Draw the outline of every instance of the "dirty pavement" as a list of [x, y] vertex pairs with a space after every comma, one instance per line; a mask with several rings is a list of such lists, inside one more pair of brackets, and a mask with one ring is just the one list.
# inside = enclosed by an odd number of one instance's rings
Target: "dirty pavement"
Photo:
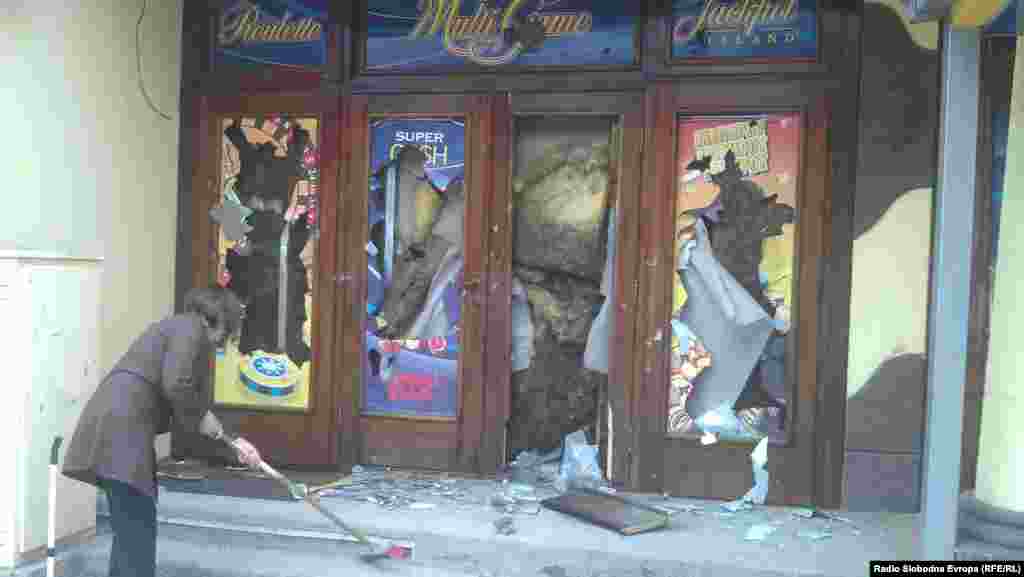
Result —
[[[416, 544], [412, 560], [385, 560], [371, 565], [359, 562], [360, 547], [315, 511], [299, 502], [273, 497], [241, 498], [212, 493], [184, 492], [166, 484], [159, 501], [161, 575], [260, 575], [286, 577], [337, 575], [419, 575], [491, 577], [674, 577], [690, 575], [823, 576], [863, 575], [868, 559], [905, 558], [912, 554], [916, 521], [914, 515], [838, 513], [760, 505], [755, 490], [730, 503], [627, 493], [607, 486], [595, 468], [596, 454], [583, 436], [577, 435], [563, 444], [573, 450], [546, 453], [524, 452], [495, 479], [477, 479], [436, 472], [393, 470], [383, 467], [358, 466], [345, 479], [307, 478], [291, 471], [292, 478], [318, 485], [322, 506], [374, 537], [406, 540]], [[547, 499], [583, 490], [607, 494], [661, 513], [668, 519], [665, 527], [629, 536], [544, 506]], [[62, 555], [78, 566], [73, 575], [104, 575], [110, 536], [100, 536], [95, 542]], [[97, 503], [102, 520], [107, 505], [102, 498]], [[225, 560], [248, 559], [246, 568]], [[257, 475], [250, 472], [244, 475], [249, 482]]]

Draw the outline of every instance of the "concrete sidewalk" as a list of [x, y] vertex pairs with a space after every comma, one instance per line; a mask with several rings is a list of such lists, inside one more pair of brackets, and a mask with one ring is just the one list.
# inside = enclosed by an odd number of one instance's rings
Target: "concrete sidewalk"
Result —
[[[515, 534], [499, 535], [493, 523], [505, 515], [493, 509], [486, 500], [460, 504], [432, 503], [433, 508], [389, 510], [376, 504], [325, 495], [323, 503], [348, 522], [382, 538], [410, 540], [416, 543], [416, 565], [476, 575], [575, 577], [619, 576], [674, 577], [693, 575], [724, 577], [753, 575], [762, 577], [791, 576], [851, 577], [865, 575], [869, 560], [911, 558], [914, 554], [916, 515], [843, 513], [843, 520], [801, 517], [798, 510], [764, 507], [730, 513], [717, 502], [635, 496], [640, 500], [678, 510], [667, 530], [627, 537], [543, 508], [534, 514], [514, 514]], [[303, 503], [162, 491], [159, 502], [160, 521], [170, 527], [189, 527], [319, 541], [328, 550], [351, 538], [338, 533], [330, 522]], [[760, 541], [746, 540], [751, 529], [769, 534]], [[98, 500], [101, 515], [106, 513], [106, 499]]]

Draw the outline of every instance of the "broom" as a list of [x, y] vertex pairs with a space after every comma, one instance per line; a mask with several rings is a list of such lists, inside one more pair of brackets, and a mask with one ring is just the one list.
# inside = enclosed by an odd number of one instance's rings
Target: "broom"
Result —
[[[265, 462], [261, 460], [258, 466], [261, 471], [286, 487], [292, 497], [297, 500], [303, 500], [338, 527], [353, 537], [360, 543], [375, 549], [374, 552], [361, 555], [362, 560], [370, 562], [386, 558], [402, 560], [408, 560], [412, 558], [413, 544], [400, 544], [392, 542], [384, 542], [383, 547], [379, 547], [367, 536], [365, 532], [344, 522], [340, 517], [325, 508], [320, 502], [319, 495], [310, 491], [306, 484], [293, 482]], [[235, 440], [224, 438], [225, 442], [234, 447]]]

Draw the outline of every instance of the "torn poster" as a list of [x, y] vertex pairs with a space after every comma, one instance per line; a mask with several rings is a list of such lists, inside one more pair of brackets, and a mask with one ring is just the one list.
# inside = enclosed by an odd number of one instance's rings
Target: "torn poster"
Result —
[[706, 227], [701, 220], [695, 222], [696, 235], [691, 250], [682, 250], [677, 267], [688, 296], [680, 320], [703, 340], [704, 345], [713, 358], [720, 360], [704, 370], [699, 381], [687, 400], [687, 412], [691, 415], [701, 415], [724, 406], [731, 407], [739, 397], [757, 363], [774, 328], [772, 319], [747, 291], [712, 255]]
[[740, 511], [751, 510], [753, 505], [764, 505], [769, 489], [769, 472], [767, 466], [767, 437], [760, 440], [751, 454], [754, 484], [748, 492], [738, 499], [721, 505], [723, 510], [730, 515]]
[[613, 309], [615, 261], [615, 230], [616, 210], [613, 208], [608, 211], [608, 221], [606, 247], [606, 259], [601, 287], [601, 293], [605, 299], [590, 329], [584, 353], [583, 364], [584, 368], [601, 373], [607, 374], [609, 370], [608, 355], [609, 340], [612, 323], [610, 319]]
[[529, 368], [534, 356], [534, 326], [532, 320], [532, 315], [525, 288], [517, 278], [513, 278], [511, 297], [512, 345], [511, 356], [512, 372], [519, 372]]
[[755, 504], [764, 504], [769, 490], [769, 478], [767, 450], [768, 442], [767, 436], [760, 440], [751, 455], [751, 459], [753, 472], [754, 485], [743, 498]]
[[448, 310], [448, 304], [445, 299], [446, 293], [455, 282], [463, 266], [463, 261], [460, 248], [451, 246], [443, 258], [440, 265], [431, 282], [426, 301], [424, 305], [405, 338], [414, 339], [420, 339], [437, 336], [447, 335], [459, 315], [459, 311]]

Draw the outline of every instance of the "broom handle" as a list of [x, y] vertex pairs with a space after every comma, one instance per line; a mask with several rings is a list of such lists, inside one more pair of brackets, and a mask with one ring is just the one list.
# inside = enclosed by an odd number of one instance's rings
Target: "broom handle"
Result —
[[[292, 484], [283, 475], [264, 461], [261, 460], [258, 466], [264, 473], [278, 481], [290, 486]], [[220, 437], [220, 439], [231, 447], [237, 450], [236, 439], [225, 435]]]
[[[364, 532], [347, 524], [339, 517], [322, 506], [317, 498], [313, 495], [307, 492], [304, 498], [306, 502], [340, 528], [353, 536], [361, 543], [372, 546], [373, 544]], [[282, 474], [265, 462], [261, 460], [258, 467], [266, 474], [278, 481], [291, 487], [294, 484]], [[234, 447], [234, 440], [226, 438], [224, 440]]]

